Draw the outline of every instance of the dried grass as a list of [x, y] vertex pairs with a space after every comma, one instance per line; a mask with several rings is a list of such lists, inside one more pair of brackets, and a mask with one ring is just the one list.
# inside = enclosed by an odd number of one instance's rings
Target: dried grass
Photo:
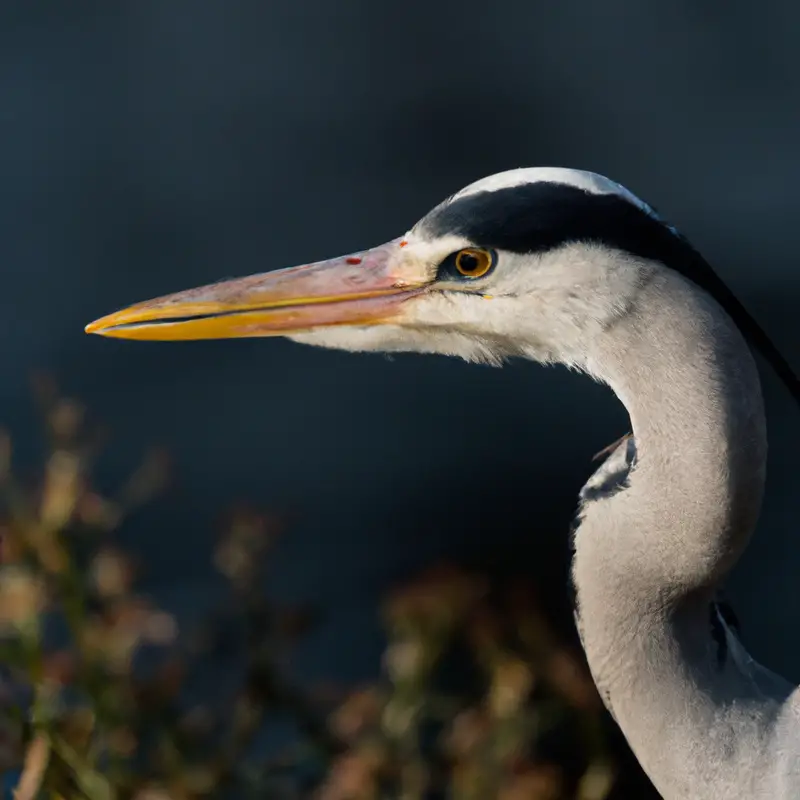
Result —
[[[370, 686], [327, 690], [295, 687], [282, 666], [292, 645], [314, 622], [305, 610], [276, 608], [264, 595], [264, 566], [282, 525], [271, 516], [245, 511], [234, 513], [212, 558], [230, 585], [231, 606], [197, 632], [180, 632], [173, 617], [136, 592], [136, 566], [113, 538], [129, 514], [166, 485], [168, 460], [155, 451], [112, 497], [93, 488], [92, 471], [102, 437], [86, 425], [81, 405], [61, 397], [48, 380], [36, 385], [51, 449], [38, 482], [28, 486], [14, 478], [10, 437], [0, 437], [0, 487], [5, 498], [0, 573], [0, 657], [7, 673], [0, 685], [0, 772], [16, 776], [16, 800], [188, 800], [217, 797], [312, 798], [319, 800], [355, 800], [449, 798], [456, 800], [603, 800], [611, 790], [616, 770], [604, 743], [601, 706], [581, 659], [554, 639], [526, 584], [498, 587], [490, 578], [451, 567], [435, 568], [388, 594], [382, 610], [387, 639], [380, 680]], [[242, 631], [243, 679], [234, 697], [224, 703], [187, 701], [185, 685], [233, 619]], [[258, 735], [276, 714], [295, 721], [297, 734], [279, 754], [259, 755]], [[158, 666], [146, 674], [136, 667], [137, 654], [146, 646], [159, 650]], [[70, 635], [56, 647], [47, 639], [45, 620], [58, 618]]]

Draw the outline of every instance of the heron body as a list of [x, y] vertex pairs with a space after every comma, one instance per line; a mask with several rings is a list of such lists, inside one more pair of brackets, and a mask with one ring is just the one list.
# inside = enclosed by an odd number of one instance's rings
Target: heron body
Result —
[[544, 168], [512, 170], [475, 182], [434, 208], [401, 238], [351, 256], [202, 287], [139, 304], [92, 323], [86, 331], [124, 338], [170, 340], [284, 335], [304, 343], [356, 351], [419, 351], [497, 364], [511, 357], [564, 364], [610, 386], [629, 413], [634, 436], [621, 442], [582, 489], [571, 572], [576, 592], [576, 619], [592, 675], [603, 698], [645, 771], [665, 798], [776, 800], [800, 797], [800, 694], [796, 687], [753, 661], [739, 641], [717, 597], [722, 582], [742, 553], [758, 519], [764, 486], [767, 443], [760, 381], [746, 337], [761, 350], [799, 399], [799, 382], [774, 347], [700, 255], [648, 205], [603, 176], [577, 170]]

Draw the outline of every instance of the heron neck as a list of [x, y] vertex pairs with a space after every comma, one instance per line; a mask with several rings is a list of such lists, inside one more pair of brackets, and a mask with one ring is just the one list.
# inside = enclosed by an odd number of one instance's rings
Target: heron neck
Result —
[[629, 412], [638, 455], [627, 490], [593, 509], [602, 520], [603, 532], [594, 545], [607, 548], [622, 568], [634, 570], [651, 590], [657, 587], [663, 604], [712, 588], [727, 574], [746, 546], [759, 515], [765, 479], [766, 428], [759, 376], [751, 353], [736, 326], [712, 299], [681, 277], [666, 271], [658, 274], [642, 289], [631, 312], [597, 338], [591, 358], [599, 377], [609, 384]]
[[[756, 686], [730, 663], [720, 675], [717, 646], [712, 638], [709, 614], [713, 590], [741, 555], [758, 517], [765, 478], [766, 434], [760, 385], [754, 361], [737, 328], [711, 299], [678, 276], [658, 274], [640, 293], [631, 312], [606, 332], [591, 354], [589, 368], [610, 385], [629, 411], [638, 454], [627, 488], [608, 498], [588, 504], [576, 536], [573, 569], [583, 643], [594, 679], [642, 765], [661, 792], [670, 797], [744, 797], [723, 788], [726, 769], [750, 734], [761, 738], [771, 723], [757, 714], [743, 711]], [[680, 784], [690, 774], [698, 782], [703, 774], [716, 794], [697, 793], [699, 787]], [[713, 743], [693, 750], [699, 739]]]

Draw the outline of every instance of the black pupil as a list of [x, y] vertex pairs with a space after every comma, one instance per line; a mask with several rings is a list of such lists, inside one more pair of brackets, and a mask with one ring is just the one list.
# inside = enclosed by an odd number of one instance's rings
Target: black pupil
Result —
[[459, 266], [463, 272], [469, 273], [476, 272], [480, 267], [480, 261], [476, 255], [469, 253], [462, 253], [459, 258]]

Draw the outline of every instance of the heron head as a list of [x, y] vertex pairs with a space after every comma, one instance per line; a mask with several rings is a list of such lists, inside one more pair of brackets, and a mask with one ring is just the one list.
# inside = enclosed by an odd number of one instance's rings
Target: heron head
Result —
[[176, 340], [282, 336], [306, 343], [351, 350], [438, 352], [476, 361], [496, 362], [515, 355], [580, 364], [587, 339], [625, 311], [642, 280], [647, 261], [683, 241], [650, 208], [618, 184], [593, 173], [563, 168], [515, 169], [475, 182], [434, 208], [406, 233], [380, 246], [333, 259], [212, 284], [153, 299], [110, 314], [88, 325], [85, 331], [113, 337], [146, 340]]

